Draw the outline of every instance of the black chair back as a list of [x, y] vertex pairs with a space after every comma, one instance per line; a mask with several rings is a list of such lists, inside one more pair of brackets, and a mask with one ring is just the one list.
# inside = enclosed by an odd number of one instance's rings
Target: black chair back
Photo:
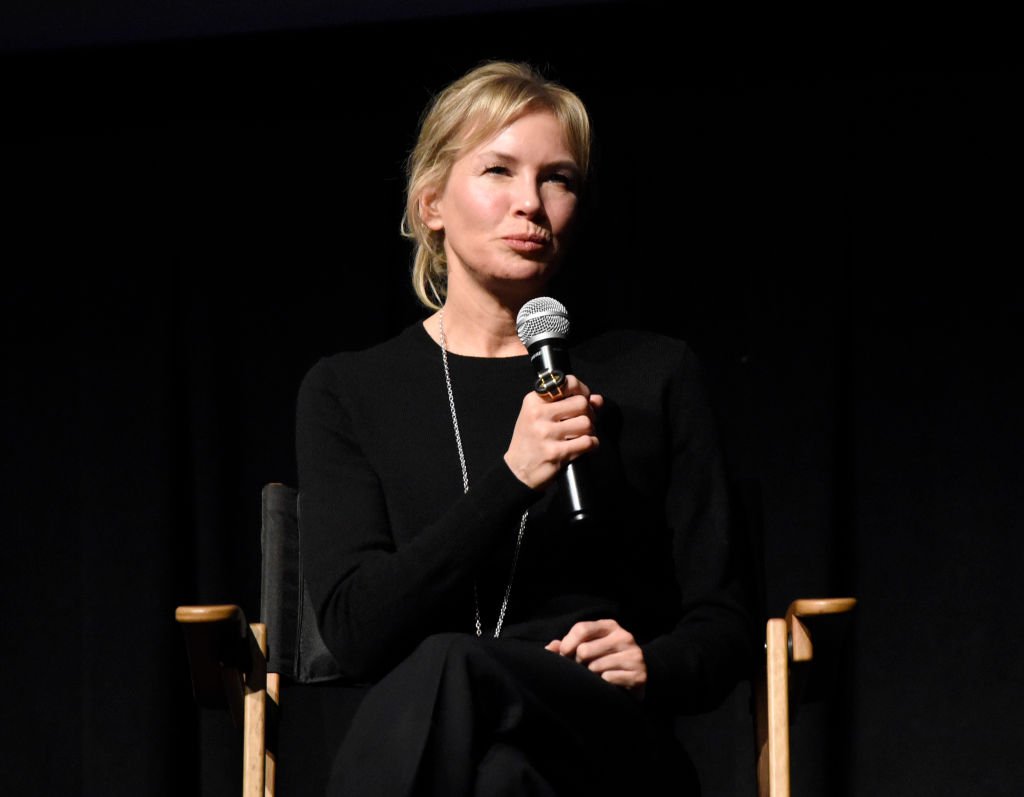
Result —
[[302, 573], [301, 542], [301, 525], [298, 490], [282, 484], [270, 483], [262, 490], [261, 569], [261, 620], [268, 627], [268, 671], [277, 672], [297, 683], [316, 683], [334, 680], [340, 677], [337, 663], [324, 644], [318, 629], [315, 614]]

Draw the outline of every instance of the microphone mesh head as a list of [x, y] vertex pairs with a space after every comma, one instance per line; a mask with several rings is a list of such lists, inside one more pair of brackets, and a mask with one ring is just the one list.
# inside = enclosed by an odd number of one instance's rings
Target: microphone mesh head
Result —
[[558, 301], [549, 297], [538, 297], [527, 302], [518, 313], [516, 322], [518, 335], [523, 344], [528, 348], [537, 340], [547, 338], [567, 338], [570, 330], [570, 324], [566, 308]]

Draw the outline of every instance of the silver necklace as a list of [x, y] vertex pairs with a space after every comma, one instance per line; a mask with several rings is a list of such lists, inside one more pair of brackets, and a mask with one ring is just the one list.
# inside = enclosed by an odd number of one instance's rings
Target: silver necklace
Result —
[[[444, 310], [443, 305], [439, 312], [439, 333], [446, 386], [461, 471], [464, 495], [469, 489], [468, 472], [456, 410], [449, 367], [446, 338], [443, 320]], [[529, 511], [523, 513], [520, 521], [511, 569], [494, 632], [494, 638], [499, 638], [509, 600]], [[474, 578], [474, 608], [476, 636], [481, 638], [483, 634], [477, 584]]]

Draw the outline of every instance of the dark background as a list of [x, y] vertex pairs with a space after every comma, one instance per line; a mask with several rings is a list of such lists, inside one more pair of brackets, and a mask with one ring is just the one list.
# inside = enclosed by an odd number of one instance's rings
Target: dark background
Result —
[[[226, 794], [240, 767], [228, 720], [193, 708], [175, 604], [235, 601], [257, 616], [258, 489], [267, 480], [294, 482], [292, 414], [298, 382], [318, 356], [379, 341], [420, 316], [407, 284], [408, 249], [397, 233], [402, 204], [402, 163], [429, 95], [485, 57], [529, 59], [580, 93], [597, 128], [597, 177], [587, 228], [559, 290], [582, 333], [606, 325], [652, 328], [690, 340], [705, 364], [733, 474], [761, 485], [768, 608], [780, 613], [793, 597], [853, 593], [860, 602], [839, 690], [800, 716], [794, 734], [796, 795], [1016, 794], [1024, 775], [1021, 514], [1020, 295], [1013, 274], [1021, 268], [1021, 68], [1008, 29], [994, 21], [980, 34], [956, 19], [939, 26], [843, 16], [795, 21], [689, 14], [674, 23], [655, 6], [619, 3], [463, 13], [456, 2], [407, 11], [393, 6], [168, 6], [150, 3], [6, 7], [2, 30], [4, 190], [3, 234], [5, 571], [0, 778], [5, 791], [21, 794]], [[725, 793], [751, 776], [731, 771], [748, 733], [738, 697], [697, 744], [709, 782]]]

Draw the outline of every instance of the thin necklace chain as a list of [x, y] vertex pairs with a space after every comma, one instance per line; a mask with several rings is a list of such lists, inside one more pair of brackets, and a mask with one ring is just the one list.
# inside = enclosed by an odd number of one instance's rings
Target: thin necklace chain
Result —
[[[458, 421], [449, 366], [446, 338], [443, 320], [444, 308], [439, 309], [439, 333], [446, 386], [461, 471], [464, 495], [469, 489], [468, 470]], [[510, 574], [494, 631], [494, 638], [498, 638], [502, 628], [508, 604], [529, 512], [528, 510], [523, 513], [520, 521]], [[477, 584], [474, 578], [474, 615], [476, 636], [481, 638], [483, 634]]]

